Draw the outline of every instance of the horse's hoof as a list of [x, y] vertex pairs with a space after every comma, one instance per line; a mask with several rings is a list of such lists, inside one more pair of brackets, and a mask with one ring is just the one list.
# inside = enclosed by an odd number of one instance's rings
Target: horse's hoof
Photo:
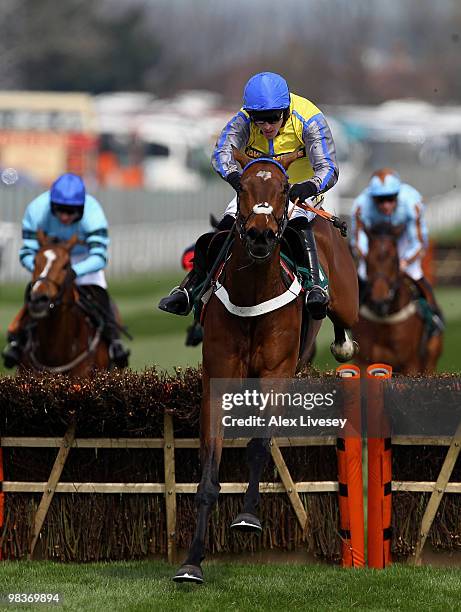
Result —
[[240, 513], [234, 520], [231, 524], [230, 529], [247, 533], [256, 533], [260, 534], [262, 531], [262, 527], [261, 523], [258, 518], [254, 515], [249, 513]]
[[341, 363], [345, 363], [349, 361], [358, 353], [359, 347], [356, 341], [351, 340], [347, 335], [346, 341], [340, 344], [338, 343], [332, 342], [330, 346], [330, 350], [333, 355], [337, 361]]
[[173, 581], [180, 583], [188, 582], [189, 583], [199, 584], [203, 584], [204, 580], [202, 571], [200, 566], [184, 564], [180, 568], [173, 578]]

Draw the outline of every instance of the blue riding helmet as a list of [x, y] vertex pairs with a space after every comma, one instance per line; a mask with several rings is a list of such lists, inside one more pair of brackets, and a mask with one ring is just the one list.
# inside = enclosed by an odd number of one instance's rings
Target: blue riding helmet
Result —
[[284, 78], [275, 73], [267, 72], [257, 74], [250, 78], [244, 88], [243, 103], [243, 108], [247, 111], [257, 111], [280, 110], [287, 109], [290, 105], [290, 95], [288, 85]]
[[399, 193], [401, 185], [401, 181], [397, 173], [393, 172], [383, 172], [381, 171], [374, 174], [370, 180], [368, 188], [370, 196], [374, 197], [391, 196], [395, 196]]
[[83, 207], [85, 203], [86, 192], [84, 183], [80, 176], [70, 173], [66, 173], [59, 177], [53, 184], [50, 191], [50, 203], [73, 207]]

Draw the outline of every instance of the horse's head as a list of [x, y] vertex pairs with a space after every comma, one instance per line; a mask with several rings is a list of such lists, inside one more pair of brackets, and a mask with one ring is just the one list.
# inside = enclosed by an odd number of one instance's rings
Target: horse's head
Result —
[[66, 242], [56, 243], [39, 230], [37, 236], [40, 248], [35, 257], [35, 264], [27, 305], [30, 316], [35, 319], [39, 319], [48, 315], [61, 300], [66, 288], [70, 287], [72, 279], [70, 260], [70, 252], [79, 239], [75, 235]]
[[368, 253], [366, 259], [368, 286], [366, 301], [371, 310], [379, 316], [385, 316], [389, 313], [391, 305], [395, 298], [400, 281], [400, 273], [398, 247], [398, 240], [404, 229], [404, 226], [393, 226], [389, 224], [380, 224], [369, 230], [365, 230], [368, 238]]
[[299, 151], [285, 156], [280, 162], [269, 158], [250, 159], [246, 154], [234, 149], [234, 159], [239, 162], [243, 169], [241, 177], [241, 189], [238, 195], [237, 225], [241, 239], [244, 244], [249, 255], [256, 261], [264, 261], [270, 257], [276, 245], [280, 240], [288, 220], [288, 199], [289, 185], [286, 170], [290, 164], [303, 154]]

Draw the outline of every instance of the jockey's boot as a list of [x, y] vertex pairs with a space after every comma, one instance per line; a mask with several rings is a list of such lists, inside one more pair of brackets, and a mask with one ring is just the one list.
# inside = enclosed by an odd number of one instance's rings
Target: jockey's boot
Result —
[[[27, 313], [27, 309], [25, 305], [23, 305], [15, 316], [11, 323], [9, 324], [7, 332], [7, 344], [2, 352], [2, 357], [6, 368], [12, 368], [18, 365], [22, 357], [24, 346], [26, 342], [26, 334], [25, 330], [26, 322], [28, 317]], [[29, 284], [26, 289], [26, 296], [27, 296], [30, 286]]]
[[422, 295], [428, 304], [432, 312], [432, 321], [434, 325], [436, 333], [440, 333], [444, 331], [445, 327], [445, 322], [444, 317], [436, 300], [433, 291], [432, 287], [424, 276], [419, 279], [414, 281]]
[[206, 252], [211, 240], [216, 232], [208, 232], [200, 237], [197, 241], [194, 248], [193, 269], [189, 272], [180, 285], [172, 289], [169, 295], [161, 299], [158, 305], [159, 309], [172, 314], [186, 316], [191, 312], [196, 298], [207, 276], [206, 267]]
[[22, 356], [23, 348], [21, 340], [22, 339], [20, 334], [16, 334], [9, 332], [7, 336], [7, 344], [2, 352], [2, 357], [6, 368], [12, 368], [19, 365]]
[[119, 368], [124, 368], [128, 366], [128, 359], [131, 352], [124, 345], [120, 338], [119, 329], [117, 322], [117, 316], [116, 307], [111, 302], [108, 291], [104, 288], [98, 285], [82, 285], [79, 290], [96, 303], [97, 307], [97, 311], [102, 318], [104, 326], [102, 333], [103, 338], [107, 341], [109, 357], [112, 363]]
[[193, 297], [198, 287], [204, 279], [193, 268], [178, 287], [173, 288], [169, 295], [161, 299], [158, 305], [159, 309], [170, 313], [185, 316], [189, 314], [193, 307]]
[[299, 233], [304, 247], [305, 261], [305, 266], [310, 272], [313, 285], [307, 294], [305, 304], [312, 318], [316, 320], [320, 320], [326, 317], [329, 300], [328, 292], [322, 288], [320, 284], [319, 263], [316, 246], [315, 238], [311, 224], [306, 218], [299, 217], [289, 221], [289, 225]]

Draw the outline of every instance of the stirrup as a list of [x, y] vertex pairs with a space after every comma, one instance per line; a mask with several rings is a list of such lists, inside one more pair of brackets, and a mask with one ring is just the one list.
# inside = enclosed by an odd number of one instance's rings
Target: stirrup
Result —
[[[327, 309], [329, 304], [329, 297], [328, 292], [319, 285], [314, 285], [309, 291], [306, 296], [305, 303], [306, 308], [314, 320], [320, 320], [326, 317], [327, 313]], [[309, 298], [312, 292], [319, 294], [320, 299], [310, 302]]]
[[[173, 289], [167, 297], [161, 299], [158, 305], [159, 309], [170, 313], [185, 316], [191, 312], [192, 306], [188, 291], [184, 288], [178, 286]], [[184, 299], [178, 300], [179, 296], [185, 296], [186, 300], [185, 304], [182, 303]]]

